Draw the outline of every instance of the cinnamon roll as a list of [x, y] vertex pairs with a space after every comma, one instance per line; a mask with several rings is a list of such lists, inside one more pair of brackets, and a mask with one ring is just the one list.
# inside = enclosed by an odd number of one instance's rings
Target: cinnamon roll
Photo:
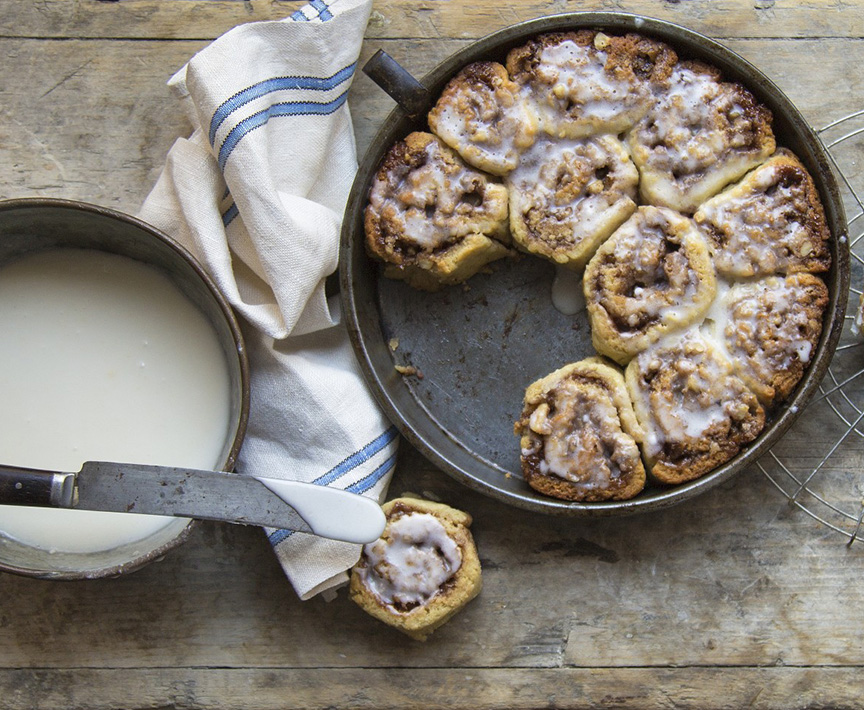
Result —
[[366, 247], [370, 254], [388, 264], [383, 273], [390, 278], [403, 279], [416, 288], [430, 290], [465, 281], [485, 265], [510, 253], [504, 242], [509, 240], [507, 190], [505, 186], [465, 164], [458, 155], [432, 134], [415, 132], [393, 146], [386, 156], [373, 181], [365, 214]]
[[521, 152], [533, 145], [537, 131], [538, 120], [533, 110], [520, 94], [519, 86], [510, 79], [503, 65], [493, 62], [479, 62], [467, 66], [449, 82], [428, 116], [428, 123], [433, 132], [460, 154], [463, 159], [472, 166], [496, 175], [505, 175], [517, 166]]
[[722, 340], [736, 372], [767, 408], [785, 400], [802, 377], [815, 350], [822, 331], [823, 314], [829, 300], [828, 288], [819, 277], [807, 273], [800, 273], [787, 276], [772, 276], [757, 281], [734, 284], [718, 301], [718, 307], [712, 308], [711, 316], [717, 315], [711, 327]]
[[387, 502], [382, 506], [387, 518], [385, 530], [377, 541], [365, 545], [359, 561], [352, 570], [349, 590], [351, 598], [370, 615], [414, 638], [423, 641], [435, 630], [445, 623], [480, 592], [482, 585], [481, 568], [474, 541], [469, 529], [472, 519], [470, 515], [443, 504], [406, 496]]
[[644, 459], [652, 477], [663, 484], [679, 484], [699, 478], [737, 455], [741, 448], [756, 438], [765, 425], [765, 412], [757, 397], [734, 372], [732, 364], [717, 345], [703, 335], [697, 326], [656, 343], [633, 359], [626, 369], [625, 378], [637, 418], [645, 433], [643, 448]]
[[668, 87], [648, 113], [629, 133], [629, 148], [640, 173], [640, 192], [644, 201], [692, 214], [700, 204], [770, 156], [775, 149], [771, 112], [757, 101], [747, 89], [736, 83], [723, 82], [718, 69], [698, 62], [683, 61], [673, 70]]
[[704, 203], [695, 213], [694, 219], [707, 236], [718, 273], [734, 279], [801, 272], [825, 272], [830, 268], [831, 258], [828, 244], [830, 235], [821, 201], [812, 178], [796, 156], [782, 147], [767, 161], [749, 173], [739, 182]]
[[521, 417], [513, 429], [520, 437], [522, 470], [527, 483], [537, 491], [561, 499], [584, 502], [630, 499], [639, 493], [645, 485], [646, 476], [637, 442], [642, 440], [642, 431], [636, 420], [621, 371], [599, 358], [590, 358], [566, 366], [535, 382], [527, 388]]
[[510, 52], [507, 58], [507, 68], [514, 81], [521, 86], [537, 107], [542, 129], [551, 136], [558, 138], [577, 138], [599, 133], [620, 133], [630, 128], [646, 113], [654, 100], [654, 92], [666, 85], [677, 57], [673, 50], [661, 42], [634, 34], [615, 36], [588, 29], [576, 31], [541, 35]]
[[520, 165], [506, 180], [510, 198], [510, 223], [513, 240], [521, 249], [574, 269], [581, 269], [601, 243], [625, 220], [635, 211], [638, 174], [623, 145], [614, 136], [605, 135], [587, 139], [558, 141], [540, 140], [523, 156]]
[[710, 306], [716, 291], [716, 279], [706, 241], [690, 219], [666, 208], [642, 206], [599, 248], [586, 267], [584, 278], [584, 288], [593, 344], [597, 351], [624, 365], [635, 355], [670, 332], [700, 320]]

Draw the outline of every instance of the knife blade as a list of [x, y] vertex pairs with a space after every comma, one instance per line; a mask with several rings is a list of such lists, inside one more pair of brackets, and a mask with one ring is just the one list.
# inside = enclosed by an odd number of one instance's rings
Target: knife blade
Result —
[[372, 499], [335, 488], [302, 482], [232, 473], [173, 467], [106, 462], [85, 462], [78, 473], [57, 472], [4, 465], [0, 465], [0, 504], [22, 505], [185, 517], [300, 531], [332, 539], [363, 544], [376, 540], [383, 531], [386, 520], [380, 506]]

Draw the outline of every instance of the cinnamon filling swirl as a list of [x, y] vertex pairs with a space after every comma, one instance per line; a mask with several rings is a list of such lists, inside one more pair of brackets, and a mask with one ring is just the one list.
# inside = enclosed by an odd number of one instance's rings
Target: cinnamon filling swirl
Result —
[[428, 116], [429, 125], [433, 131], [471, 165], [496, 175], [505, 175], [517, 166], [521, 152], [533, 145], [537, 130], [537, 117], [520, 92], [519, 85], [511, 81], [504, 66], [493, 62], [478, 62], [468, 66], [450, 81]]
[[740, 84], [723, 82], [718, 69], [696, 62], [681, 62], [673, 71], [668, 88], [648, 113], [629, 135], [629, 147], [641, 175], [640, 189], [644, 199], [651, 204], [661, 205], [692, 214], [701, 203], [771, 155], [775, 150], [770, 111], [755, 100], [751, 93]]
[[424, 640], [436, 629], [446, 622], [479, 593], [482, 587], [481, 568], [475, 544], [469, 529], [472, 521], [471, 515], [446, 505], [407, 495], [389, 501], [382, 506], [388, 521], [379, 540], [364, 546], [359, 560], [352, 570], [349, 589], [352, 600], [372, 616], [418, 640]]
[[715, 265], [719, 273], [731, 278], [742, 278], [802, 272], [826, 272], [830, 266], [829, 233], [823, 208], [812, 178], [797, 158], [788, 150], [780, 149], [773, 157], [751, 172], [740, 182], [704, 203], [694, 215], [694, 219], [708, 237]]
[[635, 214], [602, 245], [586, 268], [584, 286], [594, 345], [599, 352], [622, 364], [673, 329], [695, 322], [707, 311], [716, 292], [716, 282], [707, 244], [690, 220], [670, 210], [652, 207], [640, 207]]
[[645, 432], [643, 451], [652, 476], [661, 483], [675, 484], [695, 479], [733, 458], [744, 446], [758, 436], [765, 424], [765, 412], [755, 395], [734, 372], [731, 363], [713, 343], [702, 336], [697, 328], [692, 328], [682, 336], [661, 341], [638, 355], [627, 367], [626, 380], [637, 418]]
[[601, 136], [596, 138], [571, 141], [540, 141], [522, 157], [520, 165], [506, 180], [510, 197], [510, 223], [514, 242], [523, 249], [574, 269], [581, 269], [597, 248], [636, 208], [638, 173], [622, 144], [613, 136]]
[[531, 385], [527, 390], [522, 416], [513, 430], [521, 436], [522, 470], [529, 485], [542, 492], [569, 500], [584, 501], [619, 500], [631, 498], [643, 489], [645, 474], [637, 442], [642, 435], [629, 402], [621, 373], [598, 358], [590, 358], [565, 367]]
[[506, 188], [485, 174], [467, 166], [455, 153], [432, 134], [413, 133], [391, 148], [373, 182], [365, 215], [366, 246], [370, 253], [394, 267], [387, 275], [408, 280], [419, 288], [433, 289], [440, 285], [463, 281], [489, 262], [509, 253], [500, 241], [508, 239], [508, 205]]
[[383, 604], [400, 613], [406, 613], [420, 605], [428, 603], [430, 599], [441, 591], [459, 570], [463, 557], [458, 546], [448, 535], [442, 523], [429, 513], [408, 512], [394, 518], [389, 524], [387, 537], [366, 545], [363, 552], [367, 562], [360, 570], [361, 579]]
[[785, 277], [772, 276], [755, 282], [734, 284], [719, 301], [723, 313], [716, 326], [717, 334], [723, 341], [737, 373], [758, 396], [765, 406], [771, 406], [786, 399], [801, 378], [815, 351], [822, 329], [822, 315], [829, 301], [827, 286], [817, 277], [810, 274], [795, 274]]
[[591, 30], [581, 30], [574, 32], [545, 34], [511, 51], [507, 59], [507, 68], [511, 76], [537, 106], [542, 129], [550, 135], [559, 138], [578, 138], [602, 132], [617, 133], [627, 130], [645, 114], [653, 103], [653, 92], [666, 84], [677, 56], [667, 45], [638, 35], [612, 36]]

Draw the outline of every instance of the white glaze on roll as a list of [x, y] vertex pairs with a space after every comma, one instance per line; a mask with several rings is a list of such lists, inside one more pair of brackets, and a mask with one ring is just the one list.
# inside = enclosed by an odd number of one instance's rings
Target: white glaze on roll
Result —
[[428, 602], [450, 578], [454, 576], [460, 567], [463, 556], [458, 545], [450, 538], [441, 522], [432, 514], [412, 512], [401, 516], [389, 523], [389, 535], [365, 546], [364, 551], [369, 564], [361, 569], [364, 584], [386, 605], [399, 608], [412, 607]]

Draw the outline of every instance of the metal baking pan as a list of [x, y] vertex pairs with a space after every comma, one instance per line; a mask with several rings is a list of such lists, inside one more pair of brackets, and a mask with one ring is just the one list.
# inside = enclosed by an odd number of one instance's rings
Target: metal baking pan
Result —
[[[439, 468], [471, 488], [515, 506], [554, 515], [607, 516], [654, 510], [680, 503], [729, 479], [760, 458], [788, 429], [813, 394], [827, 370], [842, 329], [849, 284], [848, 234], [841, 196], [826, 150], [806, 120], [776, 85], [743, 58], [703, 35], [670, 23], [624, 13], [570, 13], [528, 21], [491, 34], [452, 55], [417, 83], [385, 57], [379, 57], [369, 75], [401, 102], [386, 119], [362, 161], [347, 204], [341, 237], [340, 282], [344, 316], [355, 351], [371, 391], [404, 437]], [[449, 79], [465, 65], [480, 60], [504, 61], [509, 50], [542, 32], [589, 28], [616, 33], [635, 31], [668, 42], [682, 58], [700, 59], [721, 69], [726, 79], [743, 83], [773, 112], [776, 140], [795, 152], [811, 173], [819, 189], [831, 233], [832, 269], [825, 277], [830, 294], [822, 336], [813, 361], [792, 396], [772, 413], [762, 434], [736, 458], [696, 481], [673, 487], [648, 486], [637, 498], [623, 502], [575, 503], [549, 498], [528, 488], [521, 475], [518, 440], [512, 433], [527, 385], [563, 365], [594, 354], [586, 313], [566, 317], [553, 306], [550, 296], [555, 267], [533, 256], [495, 262], [490, 273], [474, 276], [465, 287], [451, 287], [432, 295], [380, 276], [380, 266], [367, 256], [364, 245], [363, 213], [368, 189], [383, 155], [392, 144], [414, 130], [429, 130], [424, 117]], [[400, 374], [396, 365], [416, 368], [418, 375]]]

